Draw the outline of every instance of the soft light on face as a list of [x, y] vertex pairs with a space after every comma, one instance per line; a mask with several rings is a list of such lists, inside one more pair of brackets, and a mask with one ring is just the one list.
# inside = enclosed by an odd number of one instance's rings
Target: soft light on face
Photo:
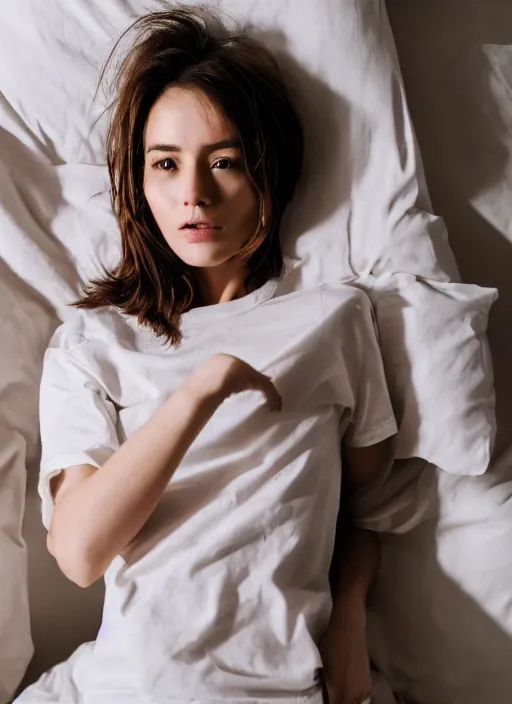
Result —
[[165, 239], [176, 255], [189, 266], [203, 268], [217, 267], [231, 260], [256, 231], [259, 215], [259, 201], [244, 166], [241, 149], [234, 130], [222, 113], [203, 95], [195, 91], [172, 86], [155, 102], [150, 111], [145, 130], [144, 193], [153, 215]]

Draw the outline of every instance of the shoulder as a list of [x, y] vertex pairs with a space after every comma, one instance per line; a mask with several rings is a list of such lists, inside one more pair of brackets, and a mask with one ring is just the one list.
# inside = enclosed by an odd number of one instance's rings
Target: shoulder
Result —
[[45, 390], [66, 388], [69, 392], [79, 389], [100, 389], [110, 396], [114, 393], [121, 369], [129, 374], [134, 360], [124, 352], [134, 349], [130, 339], [136, 325], [127, 320], [113, 309], [103, 308], [91, 311], [74, 310], [66, 321], [57, 328], [47, 348], [42, 372], [41, 389]]
[[290, 322], [298, 318], [302, 320], [309, 317], [317, 320], [323, 316], [322, 311], [322, 289], [321, 285], [305, 288], [296, 288], [291, 290], [279, 280], [275, 294], [261, 308], [265, 310], [265, 315], [273, 317], [277, 315], [282, 316], [287, 316]]
[[137, 323], [130, 320], [113, 309], [107, 307], [94, 310], [73, 310], [69, 318], [56, 329], [50, 341], [48, 349], [61, 350], [72, 354], [86, 346], [114, 345], [118, 344], [122, 345], [133, 336], [137, 328]]
[[367, 321], [372, 320], [372, 307], [370, 299], [364, 291], [350, 283], [335, 283], [319, 284], [313, 287], [303, 288], [288, 292], [278, 288], [276, 296], [267, 303], [266, 314], [284, 316], [291, 321], [299, 319], [304, 323], [310, 320], [316, 324], [323, 320], [328, 324], [332, 322], [335, 326], [342, 320], [346, 322]]
[[45, 354], [42, 378], [42, 383], [53, 383], [66, 378], [70, 384], [72, 379], [93, 379], [108, 390], [115, 379], [120, 375], [116, 372], [123, 370], [128, 372], [134, 361], [130, 352], [136, 350], [142, 335], [137, 333], [137, 323], [126, 318], [113, 309], [103, 308], [91, 311], [74, 310], [68, 320], [59, 326], [51, 339]]
[[321, 289], [322, 303], [324, 318], [337, 318], [341, 316], [346, 319], [361, 320], [372, 318], [372, 304], [367, 294], [362, 290], [354, 285], [347, 283], [326, 283], [321, 285]]

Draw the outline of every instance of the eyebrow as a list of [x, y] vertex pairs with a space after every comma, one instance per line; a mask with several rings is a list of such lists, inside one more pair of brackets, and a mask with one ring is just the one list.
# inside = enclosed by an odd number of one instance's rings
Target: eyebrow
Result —
[[[207, 145], [204, 148], [211, 152], [217, 151], [222, 149], [231, 148], [241, 149], [241, 145], [240, 141], [236, 139], [231, 138]], [[153, 151], [170, 152], [180, 152], [182, 148], [177, 145], [169, 144], [154, 144], [147, 148], [146, 153]]]

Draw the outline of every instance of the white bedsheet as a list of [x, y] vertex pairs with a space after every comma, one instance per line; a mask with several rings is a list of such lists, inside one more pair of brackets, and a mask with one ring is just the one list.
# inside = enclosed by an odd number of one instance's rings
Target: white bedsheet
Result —
[[[11, 433], [7, 447], [12, 453], [20, 437], [26, 442], [29, 485], [25, 531], [30, 548], [32, 616], [36, 655], [31, 677], [68, 654], [77, 643], [93, 636], [99, 619], [100, 587], [86, 595], [64, 581], [46, 554], [34, 489], [37, 460], [36, 394], [42, 352], [57, 320], [69, 314], [65, 304], [73, 299], [78, 285], [101, 261], [112, 261], [117, 251], [116, 235], [104, 188], [104, 171], [101, 161], [102, 121], [91, 135], [89, 106], [99, 65], [109, 41], [127, 24], [129, 12], [149, 3], [121, 0], [38, 3], [33, 0], [19, 0], [2, 19], [0, 81], [0, 272], [11, 296], [0, 298], [1, 320], [7, 325], [15, 356], [2, 356], [0, 412]], [[419, 210], [430, 206], [399, 82], [389, 80], [389, 67], [394, 65], [385, 15], [378, 0], [324, 0], [320, 3], [264, 2], [246, 0], [229, 3], [271, 30], [270, 43], [279, 52], [291, 50], [307, 71], [283, 60], [290, 77], [300, 75], [313, 101], [302, 109], [321, 127], [310, 135], [308, 197], [289, 220], [288, 232], [305, 231], [294, 250], [294, 238], [288, 238], [288, 249], [306, 259], [302, 283], [362, 273], [393, 271], [444, 281], [457, 276], [442, 221]], [[373, 658], [396, 690], [415, 702], [462, 704], [509, 702], [511, 637], [511, 578], [512, 510], [510, 485], [502, 481], [508, 474], [507, 442], [501, 443], [501, 471], [475, 479], [453, 477], [421, 462], [404, 465], [404, 471], [366, 506], [375, 526], [406, 530], [422, 522], [413, 532], [385, 538], [383, 569], [375, 597], [370, 632]], [[501, 178], [498, 184], [475, 197], [474, 204], [509, 237], [512, 207], [507, 206], [507, 181]], [[25, 628], [16, 623], [20, 648], [7, 682], [13, 687], [31, 653], [26, 618], [22, 550], [18, 550], [17, 594]], [[505, 120], [510, 114], [506, 96], [510, 65], [503, 48], [488, 47], [495, 90]], [[340, 66], [332, 36], [348, 36], [347, 27], [366, 27], [365, 50], [358, 32], [345, 50], [353, 65]], [[334, 171], [339, 190], [325, 189], [325, 173], [337, 168], [328, 155], [342, 153], [350, 169]], [[333, 100], [332, 90], [342, 70], [353, 78], [346, 83], [345, 100]], [[361, 77], [387, 76], [370, 91]], [[366, 119], [354, 120], [347, 101], [358, 107]], [[395, 199], [381, 185], [400, 182]], [[403, 220], [404, 203], [409, 203], [411, 219]], [[327, 104], [337, 106], [330, 112], [314, 114]], [[401, 3], [393, 2], [393, 17], [399, 16]], [[20, 453], [16, 481], [22, 486]], [[315, 214], [309, 212], [312, 201], [320, 204]], [[493, 286], [493, 278], [475, 281]], [[371, 145], [373, 149], [359, 150], [356, 145]], [[385, 111], [392, 95], [392, 113]], [[100, 113], [101, 100], [92, 113]], [[314, 79], [320, 70], [323, 82]], [[19, 489], [16, 501], [21, 510]]]

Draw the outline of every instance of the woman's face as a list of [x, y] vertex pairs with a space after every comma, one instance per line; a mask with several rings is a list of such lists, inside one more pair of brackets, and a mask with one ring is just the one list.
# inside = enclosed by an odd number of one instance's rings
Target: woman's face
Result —
[[241, 148], [233, 128], [224, 116], [203, 94], [180, 87], [171, 87], [152, 105], [146, 125], [144, 139], [145, 162], [144, 171], [144, 193], [153, 215], [165, 239], [176, 255], [189, 266], [203, 268], [220, 266], [231, 260], [256, 231], [259, 215], [259, 202], [243, 163]]

